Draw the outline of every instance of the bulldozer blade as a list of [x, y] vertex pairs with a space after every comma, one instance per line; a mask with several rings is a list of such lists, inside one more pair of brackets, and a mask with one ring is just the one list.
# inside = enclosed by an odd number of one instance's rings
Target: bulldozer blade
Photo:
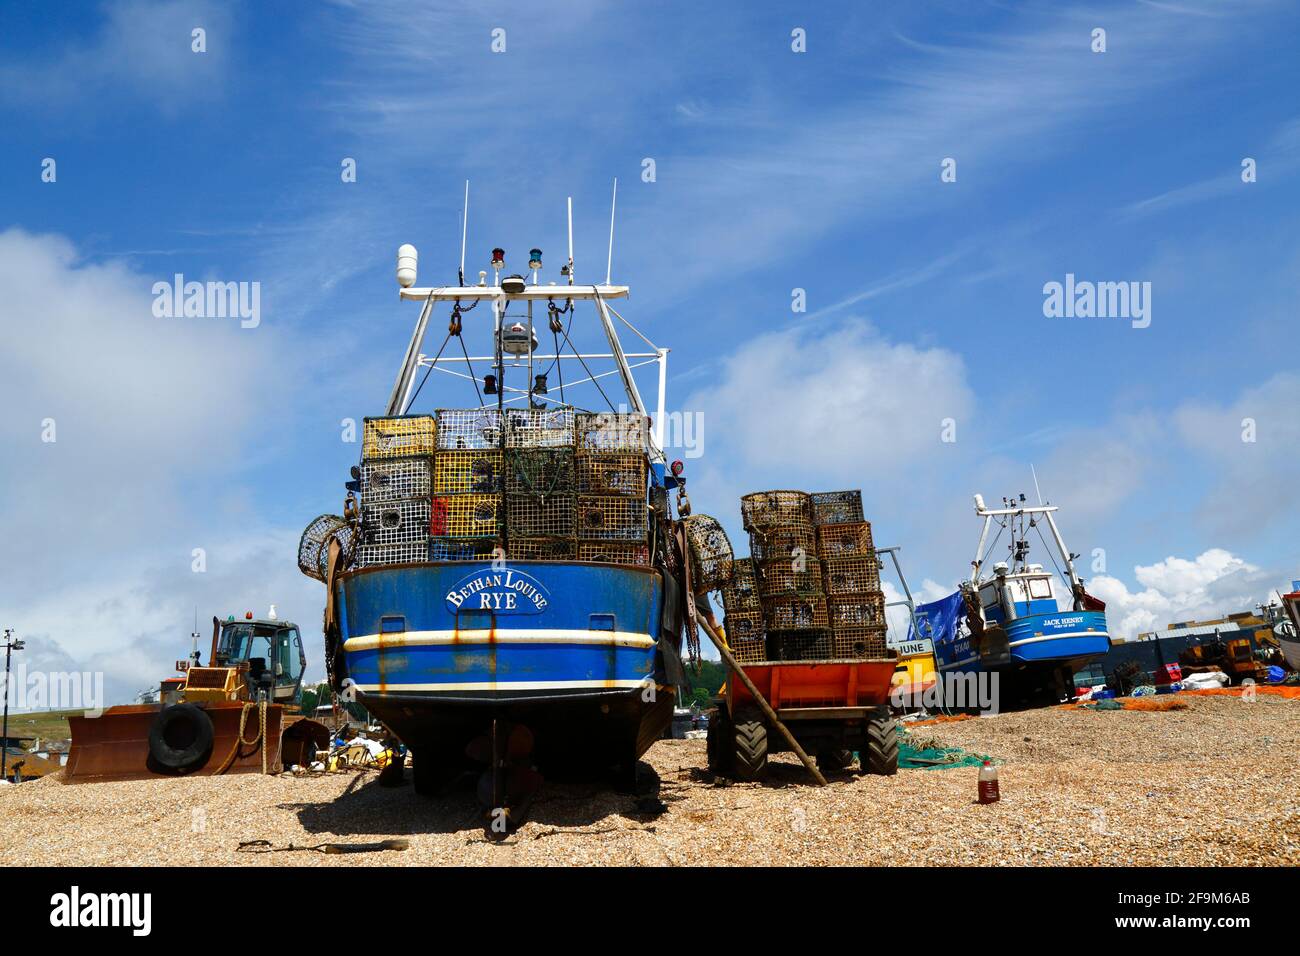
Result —
[[[61, 777], [64, 783], [141, 779], [157, 776], [213, 775], [219, 771], [226, 773], [261, 773], [263, 766], [260, 720], [257, 705], [250, 706], [244, 721], [243, 740], [256, 740], [251, 745], [240, 742], [240, 724], [245, 705], [241, 701], [206, 705], [201, 708], [212, 722], [212, 744], [195, 764], [181, 771], [160, 764], [150, 751], [150, 731], [163, 708], [159, 705], [130, 705], [108, 708], [99, 717], [73, 716], [69, 718], [72, 741], [68, 762]], [[287, 749], [282, 753], [282, 728], [286, 722], [281, 705], [267, 706], [265, 738], [272, 743], [266, 755], [266, 769], [274, 774], [284, 768], [286, 758], [293, 758], [289, 763], [300, 763], [304, 748], [324, 736], [328, 741], [328, 730], [311, 720], [291, 721], [292, 726], [308, 725], [295, 730]]]

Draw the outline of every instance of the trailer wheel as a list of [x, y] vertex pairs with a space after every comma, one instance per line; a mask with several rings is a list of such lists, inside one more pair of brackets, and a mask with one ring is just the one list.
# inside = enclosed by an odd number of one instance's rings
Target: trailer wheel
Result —
[[149, 730], [149, 755], [160, 765], [169, 769], [183, 772], [195, 769], [206, 762], [212, 751], [214, 735], [212, 720], [200, 707], [190, 703], [182, 703], [163, 708], [154, 720]]
[[845, 749], [820, 750], [816, 755], [816, 762], [818, 769], [824, 773], [838, 773], [847, 770], [853, 761], [853, 755], [852, 751]]
[[726, 775], [728, 767], [730, 725], [723, 709], [719, 707], [710, 717], [707, 729], [706, 740], [707, 763], [709, 771], [717, 775]]
[[899, 752], [896, 722], [888, 715], [873, 717], [868, 723], [866, 730], [866, 745], [859, 753], [859, 761], [862, 772], [883, 775], [892, 775], [897, 772]]
[[736, 779], [743, 781], [753, 781], [761, 779], [765, 775], [767, 768], [768, 742], [766, 725], [750, 713], [735, 722], [732, 736], [733, 746], [731, 750], [731, 770]]

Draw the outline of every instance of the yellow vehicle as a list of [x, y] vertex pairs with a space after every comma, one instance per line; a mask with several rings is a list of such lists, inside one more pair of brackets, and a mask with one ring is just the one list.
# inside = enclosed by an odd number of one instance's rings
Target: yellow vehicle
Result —
[[190, 658], [176, 663], [183, 676], [161, 681], [159, 703], [110, 707], [99, 716], [70, 716], [72, 744], [63, 779], [64, 783], [144, 778], [156, 775], [205, 775], [229, 773], [279, 772], [292, 766], [310, 764], [319, 750], [328, 748], [330, 733], [322, 724], [302, 716], [299, 709], [306, 659], [297, 625], [274, 618], [254, 619], [250, 611], [243, 620], [213, 618], [213, 633], [209, 665], [201, 666], [197, 645]]
[[899, 654], [891, 685], [891, 705], [907, 709], [922, 707], [925, 693], [935, 686], [937, 670], [932, 641], [927, 638], [898, 645], [894, 648]]

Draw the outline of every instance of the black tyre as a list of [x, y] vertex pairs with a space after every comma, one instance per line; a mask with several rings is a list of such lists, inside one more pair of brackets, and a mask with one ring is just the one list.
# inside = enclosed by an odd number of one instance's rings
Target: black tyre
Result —
[[760, 780], [766, 774], [768, 750], [767, 729], [764, 723], [752, 715], [737, 715], [741, 718], [735, 722], [732, 733], [731, 764], [730, 772], [737, 780], [746, 781]]
[[153, 721], [149, 733], [149, 752], [153, 761], [165, 768], [182, 772], [193, 770], [203, 765], [211, 756], [214, 734], [212, 721], [203, 709], [191, 703], [182, 703], [163, 708]]
[[839, 773], [849, 769], [853, 760], [853, 752], [846, 749], [821, 750], [816, 756], [816, 763], [819, 770], [824, 773]]
[[866, 728], [867, 740], [866, 745], [859, 753], [859, 761], [862, 772], [883, 775], [894, 775], [898, 768], [899, 747], [897, 736], [897, 724], [890, 716], [875, 716], [870, 720]]
[[723, 710], [719, 708], [710, 717], [707, 730], [706, 740], [707, 762], [709, 771], [715, 774], [724, 775], [728, 772], [729, 766], [730, 725]]

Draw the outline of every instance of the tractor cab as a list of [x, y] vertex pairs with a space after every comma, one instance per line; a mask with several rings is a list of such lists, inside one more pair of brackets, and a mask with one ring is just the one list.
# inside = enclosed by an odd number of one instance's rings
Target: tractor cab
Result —
[[[261, 688], [270, 687], [272, 703], [297, 704], [301, 699], [302, 681], [306, 660], [298, 627], [291, 622], [263, 619], [230, 619], [223, 622], [214, 642], [210, 667], [201, 670], [224, 670], [237, 672], [245, 685], [236, 696], [247, 699], [256, 699]], [[191, 687], [195, 684], [193, 667], [189, 676]]]

